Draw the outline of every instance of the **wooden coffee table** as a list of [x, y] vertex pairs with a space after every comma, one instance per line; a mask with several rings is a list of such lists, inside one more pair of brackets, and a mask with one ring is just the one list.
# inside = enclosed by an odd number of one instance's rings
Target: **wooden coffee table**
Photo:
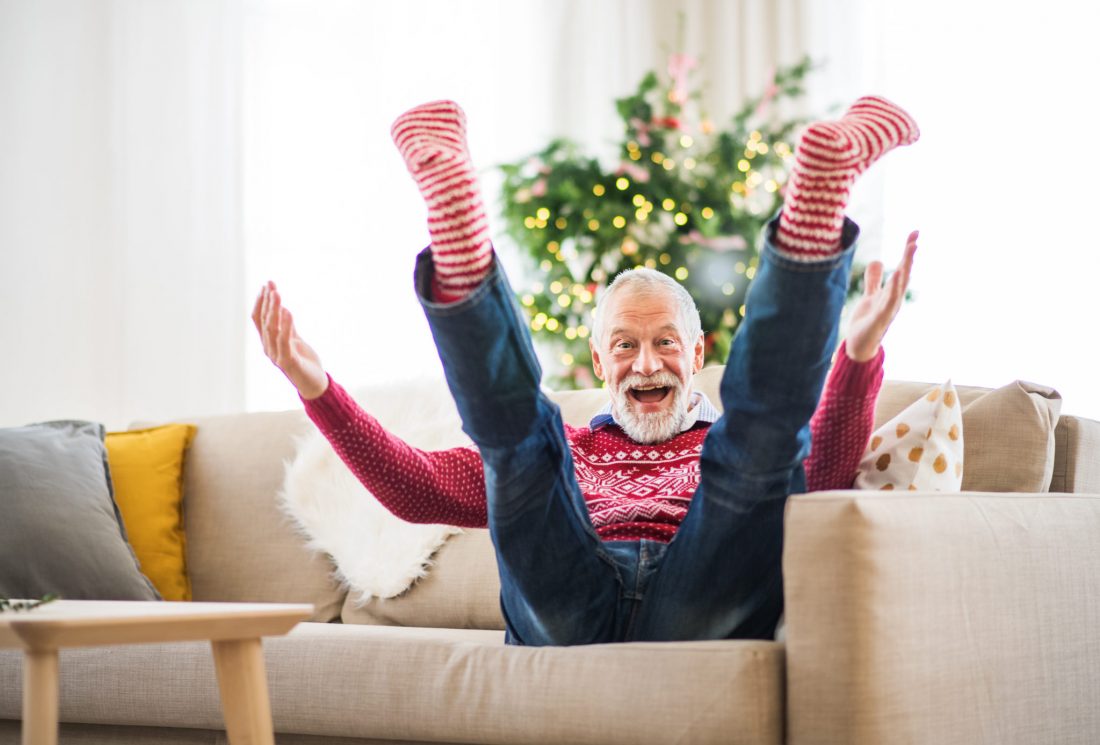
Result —
[[211, 643], [229, 741], [235, 745], [273, 745], [274, 740], [261, 637], [282, 635], [313, 614], [313, 606], [304, 604], [202, 603], [57, 600], [27, 612], [7, 612], [0, 614], [0, 648], [15, 647], [24, 649], [24, 687], [22, 737], [24, 745], [56, 745], [58, 733], [59, 679], [59, 649], [70, 647], [207, 640]]

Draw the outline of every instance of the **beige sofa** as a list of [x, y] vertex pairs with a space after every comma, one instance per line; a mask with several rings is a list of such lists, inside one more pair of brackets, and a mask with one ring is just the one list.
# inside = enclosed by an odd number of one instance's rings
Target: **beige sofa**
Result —
[[[834, 491], [790, 499], [784, 559], [787, 619], [784, 640], [633, 644], [531, 649], [504, 646], [492, 552], [484, 530], [454, 535], [438, 553], [431, 573], [401, 597], [360, 606], [332, 581], [328, 558], [311, 555], [277, 507], [275, 498], [296, 436], [312, 428], [299, 410], [202, 419], [186, 463], [185, 500], [189, 568], [196, 601], [308, 601], [316, 607], [314, 622], [264, 642], [277, 740], [284, 744], [434, 742], [515, 743], [821, 743], [852, 745], [890, 743], [1100, 743], [1100, 422], [1060, 415], [1056, 392], [1016, 383], [996, 391], [962, 388], [967, 468], [963, 494]], [[224, 743], [216, 682], [208, 648], [202, 644], [168, 644], [65, 651], [62, 655], [62, 743]], [[22, 662], [15, 651], [0, 651], [0, 743], [18, 743]], [[876, 418], [884, 422], [929, 387], [912, 383], [887, 383]], [[584, 422], [599, 404], [602, 392], [556, 394], [568, 422]], [[698, 382], [715, 399], [719, 369], [707, 369]]]

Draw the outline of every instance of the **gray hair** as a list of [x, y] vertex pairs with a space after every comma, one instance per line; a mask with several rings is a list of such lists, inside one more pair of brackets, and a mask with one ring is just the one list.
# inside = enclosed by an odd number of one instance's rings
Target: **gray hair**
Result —
[[624, 271], [617, 275], [602, 294], [593, 312], [592, 340], [597, 347], [602, 347], [605, 321], [602, 310], [616, 294], [627, 290], [646, 292], [664, 292], [670, 294], [678, 306], [681, 326], [686, 334], [684, 344], [693, 345], [702, 332], [700, 315], [693, 299], [684, 287], [672, 277], [653, 269], [645, 268], [638, 268]]

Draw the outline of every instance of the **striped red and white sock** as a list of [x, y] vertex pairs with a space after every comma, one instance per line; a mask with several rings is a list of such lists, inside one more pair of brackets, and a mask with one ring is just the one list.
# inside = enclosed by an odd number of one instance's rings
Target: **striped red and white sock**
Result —
[[441, 302], [453, 302], [465, 297], [482, 282], [491, 269], [493, 254], [486, 215], [479, 192], [476, 175], [467, 149], [465, 114], [458, 105], [450, 101], [435, 101], [418, 106], [401, 115], [392, 125], [391, 134], [428, 207], [428, 223], [434, 267], [433, 298]]
[[859, 176], [879, 158], [895, 147], [916, 142], [920, 132], [915, 122], [904, 110], [883, 98], [867, 96], [857, 100], [840, 120], [833, 122], [816, 122], [806, 129], [797, 148], [794, 168], [788, 182], [776, 237], [777, 248], [788, 258], [804, 261], [824, 260], [840, 251], [844, 214], [851, 186]]

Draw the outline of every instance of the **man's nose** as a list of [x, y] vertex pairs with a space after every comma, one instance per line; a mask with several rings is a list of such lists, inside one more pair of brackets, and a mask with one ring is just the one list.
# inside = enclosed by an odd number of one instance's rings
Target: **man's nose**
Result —
[[647, 346], [641, 346], [636, 357], [632, 368], [635, 373], [645, 376], [649, 376], [654, 374], [662, 368], [662, 363], [660, 358], [652, 349]]

